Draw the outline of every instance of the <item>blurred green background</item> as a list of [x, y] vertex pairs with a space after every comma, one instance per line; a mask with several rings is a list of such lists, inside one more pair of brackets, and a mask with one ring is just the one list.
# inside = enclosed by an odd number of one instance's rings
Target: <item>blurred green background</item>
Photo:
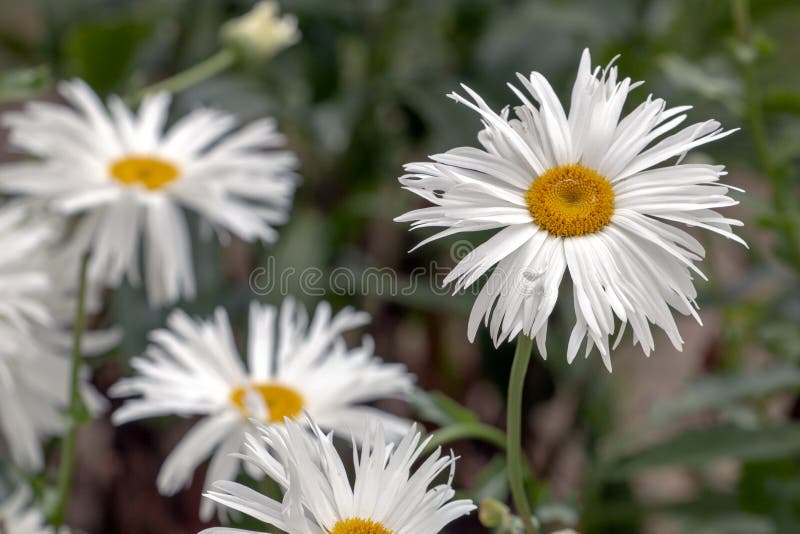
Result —
[[[582, 533], [786, 534], [800, 532], [800, 339], [800, 222], [797, 169], [800, 152], [800, 3], [796, 0], [571, 0], [513, 1], [467, 0], [285, 0], [281, 9], [298, 17], [303, 40], [266, 63], [245, 64], [179, 94], [172, 110], [175, 116], [200, 105], [224, 108], [247, 120], [272, 114], [301, 160], [303, 180], [290, 220], [275, 247], [251, 246], [235, 241], [226, 247], [197, 238], [195, 248], [200, 296], [185, 308], [200, 315], [223, 305], [242, 326], [251, 292], [248, 282], [253, 269], [266, 266], [278, 272], [315, 266], [327, 275], [341, 266], [358, 273], [372, 267], [391, 267], [406, 280], [418, 266], [451, 266], [462, 237], [437, 242], [411, 254], [405, 252], [430, 232], [412, 234], [391, 219], [421, 203], [396, 184], [404, 164], [459, 145], [475, 146], [479, 121], [474, 113], [443, 96], [466, 82], [496, 109], [515, 102], [505, 84], [518, 72], [541, 71], [566, 101], [583, 47], [590, 47], [595, 63], [604, 64], [617, 55], [622, 75], [647, 81], [630, 99], [629, 110], [652, 92], [672, 105], [693, 104], [690, 121], [714, 118], [741, 132], [689, 157], [727, 164], [730, 183], [748, 190], [728, 215], [744, 219], [749, 251], [709, 234], [697, 234], [708, 250], [703, 267], [711, 282], [697, 281], [704, 327], [680, 319], [686, 349], [678, 354], [661, 333], [656, 334], [656, 352], [647, 360], [626, 338], [614, 356], [614, 374], [606, 374], [597, 354], [568, 366], [563, 355], [573, 319], [567, 287], [550, 325], [548, 361], [535, 357], [526, 388], [525, 448], [538, 481], [530, 488], [547, 531], [572, 525]], [[52, 80], [80, 76], [100, 92], [127, 94], [199, 62], [218, 50], [220, 24], [249, 10], [252, 2], [197, 0], [1, 0], [0, 5], [0, 101], [6, 110], [31, 97], [56, 99]], [[407, 364], [424, 390], [439, 391], [467, 408], [457, 410], [439, 396], [419, 398], [415, 406], [391, 404], [393, 411], [439, 424], [475, 418], [503, 427], [504, 398], [513, 347], [494, 349], [484, 331], [474, 345], [466, 340], [466, 321], [473, 295], [449, 296], [425, 283], [410, 295], [382, 294], [373, 287], [345, 293], [322, 287], [335, 306], [353, 305], [371, 312], [378, 355]], [[93, 534], [195, 533], [201, 475], [190, 490], [168, 500], [157, 495], [153, 480], [162, 459], [192, 422], [172, 419], [114, 429], [105, 418], [81, 433], [79, 469], [69, 522]], [[98, 324], [121, 324], [127, 333], [120, 351], [96, 362], [95, 383], [103, 390], [126, 372], [126, 359], [144, 349], [146, 332], [162, 324], [166, 313], [148, 310], [141, 290], [124, 287], [110, 295]], [[458, 486], [474, 498], [506, 496], [502, 457], [489, 445], [457, 441]], [[448, 532], [482, 532], [475, 515], [453, 525]], [[296, 276], [287, 288], [312, 306], [319, 296], [303, 295]], [[277, 303], [279, 293], [256, 297]]]

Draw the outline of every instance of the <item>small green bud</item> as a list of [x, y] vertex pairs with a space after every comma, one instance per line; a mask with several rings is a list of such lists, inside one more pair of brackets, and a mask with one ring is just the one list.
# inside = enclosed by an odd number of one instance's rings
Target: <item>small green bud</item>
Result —
[[301, 35], [298, 29], [296, 17], [289, 15], [280, 16], [278, 4], [275, 0], [266, 0], [258, 3], [245, 15], [230, 20], [223, 25], [220, 32], [222, 43], [249, 60], [268, 60], [282, 50], [298, 42]]
[[508, 506], [501, 502], [494, 499], [490, 499], [486, 498], [480, 503], [479, 512], [479, 519], [482, 525], [491, 528], [505, 524], [510, 513]]

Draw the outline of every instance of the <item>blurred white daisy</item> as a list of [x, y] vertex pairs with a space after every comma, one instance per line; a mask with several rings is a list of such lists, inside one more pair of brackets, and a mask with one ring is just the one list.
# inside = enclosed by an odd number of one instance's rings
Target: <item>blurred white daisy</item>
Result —
[[[64, 264], [54, 260], [59, 257], [56, 245], [61, 233], [58, 218], [39, 212], [24, 203], [14, 203], [0, 208], [0, 446], [6, 446], [15, 464], [28, 471], [38, 471], [44, 466], [41, 442], [64, 433], [64, 411], [69, 404], [69, 379], [71, 360], [71, 334], [66, 327], [74, 315], [76, 278], [68, 282], [60, 282], [58, 271], [65, 270]], [[119, 330], [86, 333], [83, 346], [86, 356], [104, 352], [118, 342]], [[88, 368], [81, 373], [83, 395], [90, 409], [96, 414], [105, 406], [104, 401], [87, 382]]]
[[544, 356], [547, 321], [555, 305], [565, 270], [572, 280], [576, 321], [566, 355], [571, 363], [586, 338], [586, 355], [596, 344], [607, 368], [611, 369], [609, 339], [619, 319], [618, 342], [627, 323], [631, 324], [634, 339], [648, 355], [655, 345], [649, 322], [661, 327], [679, 350], [683, 342], [669, 307], [697, 318], [693, 273], [705, 278], [694, 262], [704, 258], [704, 246], [674, 223], [706, 229], [743, 243], [730, 229], [741, 222], [721, 216], [715, 209], [737, 204], [718, 180], [725, 173], [722, 166], [680, 163], [687, 151], [730, 134], [714, 120], [693, 124], [663, 138], [685, 120], [687, 107], [667, 108], [664, 100], [649, 98], [624, 117], [621, 112], [629, 91], [640, 85], [627, 78], [618, 82], [616, 66], [592, 69], [588, 49], [582, 55], [568, 116], [545, 77], [536, 72], [518, 79], [528, 93], [509, 85], [521, 102], [511, 119], [507, 108], [497, 115], [477, 93], [463, 86], [471, 101], [455, 93], [448, 96], [479, 113], [485, 127], [478, 137], [483, 149], [463, 147], [431, 157], [432, 162], [408, 164], [401, 185], [437, 206], [408, 212], [396, 220], [413, 222], [412, 228], [446, 227], [419, 245], [457, 232], [502, 229], [463, 258], [444, 280], [457, 290], [470, 286], [495, 266], [476, 300], [469, 321], [468, 335], [473, 340], [481, 320], [486, 322], [496, 345], [521, 333], [535, 338]]
[[[31, 491], [26, 487], [18, 490], [0, 503], [0, 533], [7, 534], [54, 534], [54, 529], [47, 524], [46, 519], [42, 511], [31, 505]], [[61, 532], [69, 533], [69, 529], [63, 528]]]
[[[67, 220], [46, 209], [40, 201], [11, 201], [0, 207], [0, 328], [7, 324], [25, 330], [41, 327], [57, 336], [59, 331], [53, 327], [70, 325], [74, 318], [78, 285], [81, 253], [67, 239]], [[98, 310], [102, 304], [102, 290], [95, 284], [89, 284], [86, 297], [87, 310], [91, 313]]]
[[[6, 327], [2, 332], [3, 342], [0, 348], [0, 435], [10, 452], [12, 460], [21, 468], [32, 472], [41, 470], [44, 465], [41, 443], [48, 438], [64, 435], [65, 427], [65, 411], [70, 403], [70, 388], [69, 379], [71, 367], [70, 351], [65, 336], [40, 327], [33, 332]], [[81, 392], [86, 405], [92, 415], [100, 414], [106, 407], [106, 401], [89, 383], [89, 369], [85, 366], [80, 373]], [[89, 356], [107, 351], [117, 340], [116, 332], [110, 331], [96, 336], [91, 333], [85, 335], [83, 341], [83, 354]]]
[[110, 97], [109, 112], [83, 80], [60, 83], [59, 90], [72, 107], [43, 102], [29, 103], [23, 111], [6, 113], [2, 120], [9, 129], [9, 144], [39, 159], [0, 166], [0, 190], [43, 199], [63, 215], [82, 215], [75, 230], [74, 243], [81, 251], [91, 251], [89, 278], [116, 287], [125, 275], [133, 285], [139, 282], [139, 248], [144, 248], [147, 293], [152, 305], [164, 305], [196, 294], [189, 230], [180, 206], [191, 209], [226, 236], [228, 231], [245, 240], [275, 241], [277, 233], [273, 226], [285, 222], [297, 180], [293, 171], [297, 160], [292, 153], [277, 149], [285, 143], [271, 119], [258, 120], [235, 131], [237, 120], [227, 113], [208, 109], [194, 110], [165, 131], [170, 97], [166, 92], [147, 96], [135, 116], [118, 97]]
[[[412, 389], [413, 379], [402, 365], [386, 363], [374, 356], [372, 339], [366, 336], [359, 347], [348, 349], [342, 337], [345, 332], [366, 325], [369, 315], [346, 308], [333, 317], [329, 303], [320, 303], [310, 324], [305, 309], [289, 297], [278, 311], [275, 307], [253, 303], [250, 308], [247, 367], [239, 355], [226, 313], [220, 308], [212, 320], [194, 320], [181, 311], [173, 312], [168, 321], [169, 330], [155, 331], [145, 355], [134, 359], [132, 364], [139, 376], [121, 380], [109, 390], [114, 397], [141, 396], [127, 402], [113, 414], [113, 423], [119, 424], [138, 419], [164, 415], [203, 416], [171, 453], [163, 465], [158, 478], [158, 488], [164, 494], [173, 494], [189, 482], [195, 468], [209, 456], [213, 455], [206, 477], [206, 486], [216, 479], [235, 479], [240, 463], [229, 454], [239, 450], [251, 418], [282, 426], [285, 417], [296, 418], [304, 412], [312, 415], [320, 425], [345, 436], [361, 434], [369, 417], [379, 418], [392, 434], [399, 435], [409, 426], [404, 420], [363, 404], [383, 398], [402, 397]], [[213, 512], [212, 502], [206, 500], [201, 506], [201, 517], [208, 519]]]
[[[469, 500], [452, 500], [455, 493], [451, 486], [455, 467], [455, 456], [442, 456], [440, 448], [423, 461], [415, 471], [411, 468], [419, 460], [427, 441], [420, 443], [420, 435], [413, 426], [396, 445], [387, 443], [380, 425], [372, 426], [362, 438], [361, 451], [353, 450], [353, 481], [348, 480], [347, 470], [337, 452], [330, 434], [326, 435], [312, 422], [313, 435], [305, 431], [299, 425], [289, 421], [284, 427], [260, 428], [261, 437], [247, 436], [245, 459], [278, 483], [284, 492], [283, 501], [279, 502], [232, 481], [220, 481], [215, 484], [216, 491], [207, 493], [208, 498], [293, 534], [436, 534], [454, 520], [473, 511], [476, 506]], [[218, 527], [205, 530], [202, 534], [232, 534], [247, 531]], [[444, 471], [450, 471], [447, 482], [430, 487]]]
[[[47, 301], [54, 289], [50, 275], [45, 264], [30, 261], [32, 257], [38, 255], [51, 244], [56, 234], [55, 227], [40, 219], [31, 219], [22, 205], [7, 206], [0, 209], [0, 330], [5, 328], [28, 329], [34, 324], [52, 324], [53, 318], [48, 308]], [[0, 348], [4, 344], [4, 336], [0, 333]]]

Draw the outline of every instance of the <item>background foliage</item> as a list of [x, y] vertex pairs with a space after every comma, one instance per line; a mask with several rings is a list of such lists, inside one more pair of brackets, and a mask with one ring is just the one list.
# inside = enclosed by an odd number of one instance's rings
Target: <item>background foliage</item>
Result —
[[[416, 266], [453, 263], [454, 238], [405, 254], [417, 239], [391, 219], [417, 204], [412, 195], [401, 193], [396, 180], [404, 164], [457, 145], [475, 145], [477, 116], [443, 96], [465, 81], [497, 109], [514, 101], [504, 83], [535, 68], [549, 77], [563, 99], [573, 81], [581, 48], [590, 47], [596, 62], [605, 63], [618, 53], [622, 74], [648, 81], [632, 98], [635, 105], [651, 92], [673, 104], [694, 103], [689, 119], [713, 118], [743, 131], [709, 148], [708, 156], [729, 166], [728, 182], [748, 190], [732, 213], [748, 223], [741, 233], [751, 246], [748, 251], [706, 234], [708, 284], [698, 280], [704, 328], [682, 320], [686, 349], [677, 354], [660, 333], [649, 361], [625, 341], [615, 355], [614, 375], [606, 375], [597, 356], [566, 366], [564, 356], [572, 306], [560, 306], [550, 328], [548, 362], [536, 358], [527, 383], [526, 450], [538, 482], [530, 488], [548, 528], [574, 524], [584, 533], [800, 533], [800, 287], [800, 220], [797, 169], [800, 152], [800, 46], [797, 39], [800, 4], [794, 0], [558, 0], [524, 1], [463, 0], [285, 0], [281, 6], [298, 17], [304, 40], [266, 64], [243, 65], [178, 95], [174, 114], [205, 104], [234, 111], [246, 119], [273, 114], [301, 159], [303, 179], [291, 220], [275, 247], [251, 247], [235, 241], [225, 248], [200, 238], [195, 245], [199, 299], [185, 308], [204, 315], [221, 304], [241, 323], [252, 294], [247, 283], [251, 271], [276, 257], [276, 269], [318, 267], [327, 273], [336, 268], [392, 267], [407, 278]], [[249, 9], [249, 2], [200, 0], [1, 0], [0, 5], [0, 101], [6, 108], [32, 97], [55, 98], [53, 80], [80, 76], [101, 92], [126, 94], [204, 59], [218, 49], [217, 33], [222, 22]], [[409, 365], [423, 389], [443, 392], [392, 409], [429, 420], [431, 426], [476, 419], [502, 427], [504, 394], [513, 348], [494, 349], [484, 332], [474, 346], [465, 339], [470, 296], [448, 297], [425, 284], [411, 295], [381, 295], [369, 290], [325, 295], [338, 307], [350, 304], [371, 311], [379, 355]], [[190, 490], [170, 500], [158, 497], [153, 482], [160, 462], [189, 424], [172, 420], [113, 429], [107, 419], [94, 422], [82, 435], [77, 487], [70, 522], [93, 533], [196, 533], [200, 476]], [[111, 295], [98, 324], [121, 323], [127, 334], [119, 352], [94, 362], [97, 384], [102, 390], [127, 371], [125, 361], [143, 349], [147, 331], [162, 324], [166, 313], [150, 312], [139, 289], [123, 288]], [[474, 497], [506, 497], [502, 457], [491, 444], [455, 442], [460, 459], [458, 484]], [[475, 516], [452, 526], [452, 532], [480, 532]], [[288, 289], [312, 305], [318, 297], [300, 294], [296, 277]], [[276, 292], [261, 298], [278, 301]]]

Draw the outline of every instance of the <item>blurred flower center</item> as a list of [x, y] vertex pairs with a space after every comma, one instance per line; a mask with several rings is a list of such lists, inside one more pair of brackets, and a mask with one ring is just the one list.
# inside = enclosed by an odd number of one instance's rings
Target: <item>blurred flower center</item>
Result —
[[565, 237], [578, 236], [596, 232], [600, 230], [609, 223], [614, 212], [614, 193], [611, 183], [604, 177], [590, 168], [577, 164], [569, 164], [549, 169], [533, 181], [525, 197], [530, 214], [538, 225], [554, 235]]
[[339, 520], [329, 534], [393, 534], [389, 530], [380, 523], [368, 519], [356, 518]]
[[246, 417], [259, 417], [264, 407], [268, 409], [267, 420], [272, 423], [282, 423], [286, 417], [293, 418], [301, 415], [304, 404], [303, 398], [295, 389], [276, 383], [257, 383], [246, 386], [235, 388], [230, 395], [230, 400], [240, 411]]
[[153, 157], [146, 157], [132, 156], [118, 160], [111, 165], [110, 170], [111, 175], [119, 181], [127, 185], [140, 185], [150, 190], [161, 189], [179, 177], [180, 171], [176, 166], [166, 161]]

